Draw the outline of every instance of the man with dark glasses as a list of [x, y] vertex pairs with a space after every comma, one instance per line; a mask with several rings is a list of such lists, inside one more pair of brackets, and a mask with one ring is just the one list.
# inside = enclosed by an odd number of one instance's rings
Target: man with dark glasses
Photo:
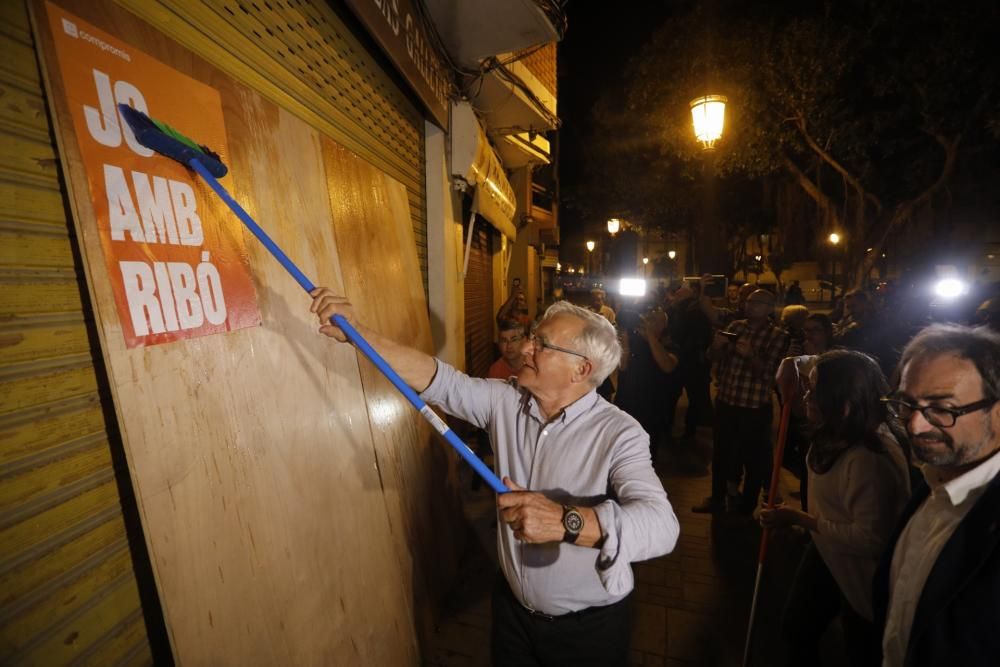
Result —
[[926, 484], [918, 485], [874, 580], [876, 622], [883, 623], [883, 665], [995, 665], [1000, 659], [1000, 632], [996, 632], [1000, 611], [1000, 335], [983, 328], [972, 329], [955, 325], [935, 325], [923, 330], [905, 348], [900, 364], [899, 390], [883, 400], [891, 413], [903, 421]]

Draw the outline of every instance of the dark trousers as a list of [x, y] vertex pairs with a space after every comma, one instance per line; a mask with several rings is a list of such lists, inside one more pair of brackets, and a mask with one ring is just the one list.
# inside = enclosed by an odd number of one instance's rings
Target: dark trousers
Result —
[[703, 369], [695, 369], [686, 373], [684, 380], [684, 386], [689, 402], [688, 410], [685, 420], [684, 438], [693, 438], [699, 425], [712, 425], [712, 402], [710, 390], [710, 368]]
[[588, 665], [604, 667], [627, 666], [629, 662], [629, 644], [631, 629], [631, 594], [619, 602], [603, 607], [595, 607], [555, 618], [534, 615], [519, 603], [501, 573], [497, 580], [493, 590], [491, 653], [493, 667]]
[[714, 503], [724, 503], [726, 496], [726, 483], [740, 479], [741, 470], [746, 470], [739, 510], [751, 513], [757, 504], [761, 487], [770, 476], [772, 461], [772, 446], [771, 437], [772, 407], [770, 403], [760, 408], [736, 407], [717, 400], [716, 407], [712, 465], [712, 498]]
[[666, 412], [665, 416], [667, 436], [672, 438], [676, 407], [682, 393], [687, 392], [688, 403], [683, 438], [693, 438], [696, 432], [697, 426], [711, 424], [710, 374], [708, 369], [686, 369], [676, 371], [678, 376], [668, 391], [666, 398]]
[[829, 625], [839, 614], [845, 643], [845, 651], [851, 665], [861, 667], [881, 665], [881, 639], [874, 625], [855, 611], [844, 597], [814, 544], [810, 543], [803, 554], [784, 613], [782, 623], [782, 633], [788, 650], [786, 665], [821, 665], [820, 642]]

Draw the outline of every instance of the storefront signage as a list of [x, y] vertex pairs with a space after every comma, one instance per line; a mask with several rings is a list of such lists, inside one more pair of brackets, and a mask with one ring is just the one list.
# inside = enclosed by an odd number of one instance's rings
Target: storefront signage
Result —
[[428, 37], [427, 33], [410, 0], [347, 0], [347, 3], [379, 43], [422, 100], [433, 117], [441, 127], [446, 129], [448, 125], [450, 78], [447, 70]]

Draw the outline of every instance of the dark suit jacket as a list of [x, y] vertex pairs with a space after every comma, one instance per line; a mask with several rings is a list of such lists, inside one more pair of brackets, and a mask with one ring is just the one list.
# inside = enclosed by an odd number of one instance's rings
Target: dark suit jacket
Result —
[[[959, 666], [1000, 665], [1000, 474], [988, 484], [987, 489], [958, 526], [938, 557], [921, 592], [914, 618], [905, 660], [906, 667], [929, 666]], [[875, 574], [873, 585], [875, 623], [880, 632], [884, 631], [888, 602], [890, 565], [896, 544], [905, 526], [929, 493], [928, 484], [922, 483], [917, 487]]]

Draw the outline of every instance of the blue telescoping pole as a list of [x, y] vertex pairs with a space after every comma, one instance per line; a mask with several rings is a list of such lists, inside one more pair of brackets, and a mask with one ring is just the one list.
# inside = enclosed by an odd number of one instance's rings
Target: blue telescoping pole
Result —
[[[499, 494], [510, 491], [501, 481], [419, 396], [378, 353], [344, 317], [335, 314], [330, 321], [342, 330], [349, 341], [359, 349], [445, 439], [466, 462]], [[188, 163], [229, 207], [241, 221], [270, 252], [308, 294], [315, 290], [315, 285], [294, 263], [201, 163], [195, 158]]]

